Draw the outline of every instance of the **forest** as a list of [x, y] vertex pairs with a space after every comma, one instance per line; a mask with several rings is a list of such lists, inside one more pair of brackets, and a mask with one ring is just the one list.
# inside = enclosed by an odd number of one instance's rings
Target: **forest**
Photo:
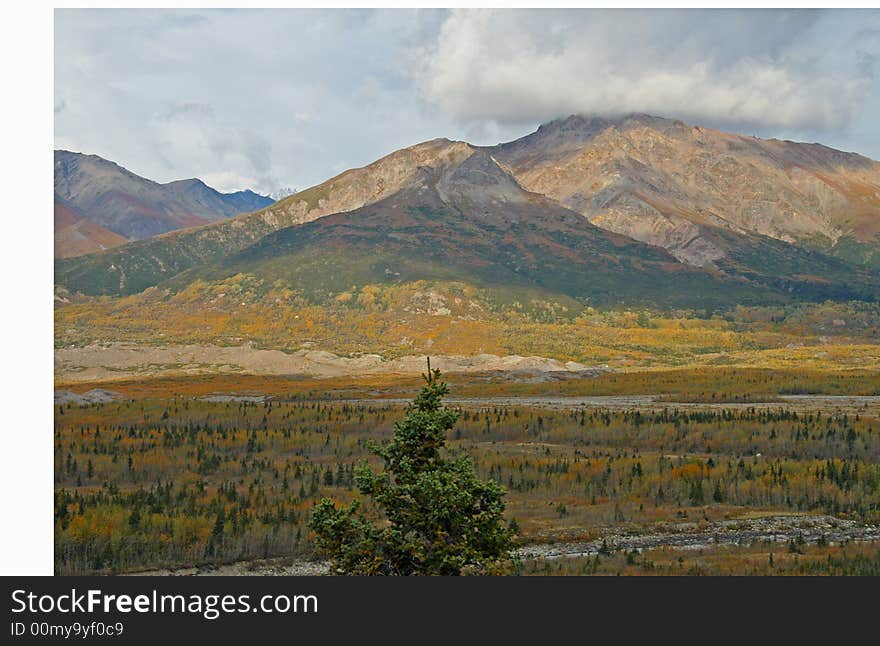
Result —
[[[55, 567], [58, 574], [113, 573], [276, 558], [314, 559], [314, 543], [306, 525], [314, 503], [325, 496], [344, 503], [356, 495], [352, 474], [357, 464], [376, 460], [367, 448], [374, 442], [389, 438], [405, 407], [395, 402], [276, 396], [262, 401], [209, 401], [201, 396], [151, 392], [106, 403], [55, 406]], [[614, 409], [580, 406], [565, 410], [518, 405], [461, 405], [461, 417], [448, 439], [453, 450], [470, 455], [481, 478], [490, 478], [506, 488], [507, 517], [516, 529], [518, 545], [552, 544], [594, 539], [609, 531], [644, 532], [668, 522], [704, 523], [772, 514], [823, 514], [858, 523], [880, 524], [880, 423], [872, 409], [796, 411], [782, 404], [698, 407], [659, 402], [649, 408]], [[877, 573], [877, 541], [848, 549], [833, 545], [805, 545], [796, 565], [784, 546], [744, 546], [732, 555], [718, 546], [705, 563], [681, 564], [664, 550], [555, 560], [524, 559], [517, 571], [525, 574], [650, 573], [768, 573], [767, 553], [775, 551], [775, 573]], [[757, 549], [763, 556], [744, 558]]]

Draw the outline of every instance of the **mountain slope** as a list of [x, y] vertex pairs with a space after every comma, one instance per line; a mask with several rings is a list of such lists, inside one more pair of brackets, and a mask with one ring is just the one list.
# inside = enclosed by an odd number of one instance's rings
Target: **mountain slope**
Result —
[[74, 208], [64, 204], [57, 199], [54, 203], [54, 254], [56, 258], [62, 258], [78, 256], [95, 252], [125, 244], [127, 239], [102, 227], [84, 216]]
[[180, 228], [201, 225], [268, 206], [273, 200], [249, 191], [226, 194], [220, 193], [197, 179], [160, 184], [139, 176], [114, 163], [96, 156], [56, 150], [54, 157], [54, 186], [56, 195], [66, 204], [77, 209], [91, 221], [127, 239], [138, 240]]
[[[731, 264], [729, 275], [680, 264], [666, 251], [596, 227], [576, 213], [543, 196], [524, 191], [487, 151], [451, 143], [469, 156], [449, 155], [446, 163], [422, 168], [399, 192], [365, 207], [274, 232], [236, 255], [181, 274], [163, 286], [176, 290], [198, 281], [222, 281], [240, 273], [270, 284], [282, 283], [320, 303], [346, 290], [372, 283], [404, 284], [415, 281], [454, 281], [506, 293], [526, 289], [597, 305], [636, 304], [655, 306], [719, 307], [732, 302], [749, 303], [785, 302], [792, 297], [823, 298], [869, 296], [863, 282], [835, 280], [835, 270], [850, 277], [847, 264], [770, 240], [752, 252], [792, 266], [796, 274], [746, 275]], [[809, 272], [820, 272], [826, 277], [816, 281]], [[783, 258], [777, 244], [793, 256]]]
[[[855, 187], [872, 187], [878, 164], [868, 159], [818, 146], [759, 140], [707, 130], [664, 119], [635, 115], [616, 121], [575, 117], [551, 123], [516, 142], [478, 149], [466, 143], [437, 139], [395, 152], [363, 168], [354, 169], [256, 212], [205, 226], [177, 231], [95, 254], [56, 263], [56, 281], [68, 289], [92, 295], [129, 295], [201, 266], [232, 267], [250, 246], [282, 245], [303, 224], [335, 214], [356, 211], [363, 224], [348, 223], [365, 241], [352, 249], [377, 258], [384, 252], [368, 242], [389, 226], [375, 220], [365, 206], [390, 204], [404, 194], [411, 204], [413, 187], [442, 191], [443, 182], [425, 179], [435, 172], [446, 173], [480, 151], [515, 184], [531, 191], [530, 204], [543, 193], [540, 209], [575, 211], [600, 228], [665, 249], [680, 262], [676, 270], [703, 269], [703, 279], [710, 282], [726, 277], [726, 288], [743, 287], [748, 298], [766, 297], [772, 300], [875, 299], [880, 281], [874, 272], [851, 264], [867, 257], [877, 219], [872, 194], [864, 188], [858, 206]], [[487, 190], [473, 176], [468, 189], [469, 198], [450, 212], [438, 211], [449, 228], [448, 239], [485, 234], [457, 216], [482, 207]], [[652, 303], [670, 305], [688, 300], [675, 292], [675, 284], [656, 284], [645, 293]], [[332, 271], [342, 276], [373, 275], [354, 251]], [[429, 273], [461, 274], [460, 256], [448, 255], [443, 270], [433, 261]], [[634, 293], [651, 278], [629, 274], [617, 291]], [[408, 224], [411, 240], [420, 226], [428, 233], [437, 223], [424, 219]], [[546, 260], [560, 278], [569, 270], [554, 259]], [[724, 301], [699, 291], [689, 300]], [[847, 243], [848, 256], [832, 257], [836, 246]], [[541, 227], [543, 219], [534, 213], [528, 220]], [[534, 235], [514, 226], [511, 235]], [[310, 280], [321, 283], [325, 277], [316, 272]], [[728, 304], [736, 301], [733, 291], [725, 296]], [[305, 227], [303, 236], [321, 227]], [[423, 208], [441, 208], [429, 201]], [[466, 279], [479, 277], [468, 269]], [[293, 227], [290, 233], [269, 235]], [[503, 263], [488, 263], [497, 270]], [[571, 256], [572, 266], [582, 262]]]
[[835, 252], [854, 261], [870, 257], [870, 246], [880, 241], [880, 163], [855, 154], [845, 153], [822, 146], [742, 136], [645, 115], [631, 115], [615, 120], [574, 116], [543, 125], [533, 134], [490, 149], [526, 189], [544, 194], [585, 216], [596, 225], [667, 249], [683, 262], [698, 266], [714, 266], [731, 252], [712, 231], [717, 228], [740, 234], [756, 234]]
[[92, 295], [123, 295], [136, 293], [197, 265], [214, 261], [240, 251], [273, 231], [310, 221], [332, 213], [351, 210], [384, 198], [399, 190], [423, 167], [434, 167], [470, 154], [470, 148], [465, 144], [438, 139], [397, 151], [365, 167], [347, 171], [321, 184], [290, 196], [258, 212], [246, 214], [210, 225], [177, 231], [129, 244], [115, 250], [56, 263], [56, 281], [70, 289]]

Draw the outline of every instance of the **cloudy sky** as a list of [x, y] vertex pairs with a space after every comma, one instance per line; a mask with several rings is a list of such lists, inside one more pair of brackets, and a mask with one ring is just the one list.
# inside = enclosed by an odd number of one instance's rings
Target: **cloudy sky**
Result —
[[489, 145], [529, 133], [542, 122], [577, 112], [610, 115], [642, 111], [747, 134], [820, 142], [880, 159], [880, 11], [457, 10], [55, 10], [55, 146], [100, 155], [159, 182], [198, 176], [222, 191], [249, 188], [268, 194], [283, 187], [306, 188], [350, 167], [361, 166], [400, 147], [441, 136]]

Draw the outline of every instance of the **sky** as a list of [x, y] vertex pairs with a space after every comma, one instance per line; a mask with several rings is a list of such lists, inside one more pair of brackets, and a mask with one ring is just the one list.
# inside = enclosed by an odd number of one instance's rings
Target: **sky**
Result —
[[541, 123], [577, 113], [611, 116], [640, 111], [750, 135], [816, 142], [880, 159], [880, 10], [867, 10], [459, 10], [103, 10], [61, 9], [55, 11], [55, 147], [99, 155], [159, 182], [198, 177], [221, 191], [252, 189], [265, 194], [310, 187], [346, 169], [364, 165], [399, 148], [442, 136], [486, 146], [526, 135]]

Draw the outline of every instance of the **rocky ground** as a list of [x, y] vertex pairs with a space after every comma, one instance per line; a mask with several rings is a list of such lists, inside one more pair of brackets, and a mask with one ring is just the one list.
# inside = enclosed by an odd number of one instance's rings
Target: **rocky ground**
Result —
[[313, 576], [325, 574], [329, 571], [329, 564], [321, 561], [292, 561], [288, 559], [272, 559], [268, 560], [250, 561], [219, 565], [206, 565], [176, 569], [162, 569], [128, 573], [129, 575], [144, 576]]
[[814, 543], [824, 540], [830, 543], [840, 543], [846, 541], [869, 541], [880, 540], [880, 527], [839, 519], [829, 516], [789, 515], [779, 515], [748, 519], [739, 519], [700, 523], [688, 522], [656, 527], [649, 533], [624, 533], [612, 530], [591, 541], [581, 542], [529, 545], [519, 550], [519, 557], [537, 559], [596, 555], [604, 551], [628, 551], [667, 547], [679, 549], [696, 549], [719, 545], [747, 545], [758, 542], [786, 543], [793, 540]]
[[[861, 396], [843, 395], [780, 395], [767, 402], [677, 402], [667, 396], [646, 394], [639, 395], [583, 396], [560, 396], [477, 397], [473, 398], [449, 397], [445, 400], [449, 405], [473, 409], [512, 406], [544, 408], [551, 410], [575, 410], [583, 408], [597, 408], [613, 410], [654, 410], [665, 407], [705, 409], [777, 409], [784, 408], [798, 412], [817, 411], [880, 415], [880, 395]], [[108, 402], [123, 396], [113, 391], [97, 388], [80, 394], [67, 390], [55, 390], [54, 395], [55, 404], [71, 403], [78, 405]], [[240, 402], [259, 403], [276, 398], [269, 395], [257, 392], [214, 392], [199, 398], [204, 401], [217, 402]], [[410, 402], [407, 398], [378, 398], [332, 399], [335, 404], [398, 406], [404, 406]], [[512, 380], [532, 380], [537, 378], [534, 372], [511, 371], [507, 376]], [[569, 378], [596, 376], [589, 370], [569, 370], [564, 373]], [[548, 380], [562, 379], [558, 371], [547, 371], [539, 374]]]
[[[644, 550], [663, 547], [677, 549], [697, 549], [722, 545], [747, 545], [759, 542], [786, 543], [793, 541], [808, 543], [827, 542], [831, 544], [849, 541], [880, 541], [880, 527], [822, 515], [777, 515], [755, 518], [738, 519], [710, 522], [686, 522], [657, 526], [646, 532], [623, 533], [618, 529], [609, 529], [594, 540], [582, 542], [525, 545], [516, 552], [520, 559], [550, 559], [587, 556], [618, 551]], [[163, 569], [132, 573], [140, 575], [203, 576], [245, 576], [258, 575], [311, 576], [325, 574], [329, 571], [329, 564], [321, 561], [299, 561], [287, 559], [273, 559], [218, 565], [209, 565], [177, 569]]]
[[56, 390], [54, 393], [54, 404], [63, 404], [70, 403], [80, 405], [95, 403], [107, 403], [119, 397], [119, 393], [103, 389], [92, 389], [82, 394], [78, 394], [67, 390]]

